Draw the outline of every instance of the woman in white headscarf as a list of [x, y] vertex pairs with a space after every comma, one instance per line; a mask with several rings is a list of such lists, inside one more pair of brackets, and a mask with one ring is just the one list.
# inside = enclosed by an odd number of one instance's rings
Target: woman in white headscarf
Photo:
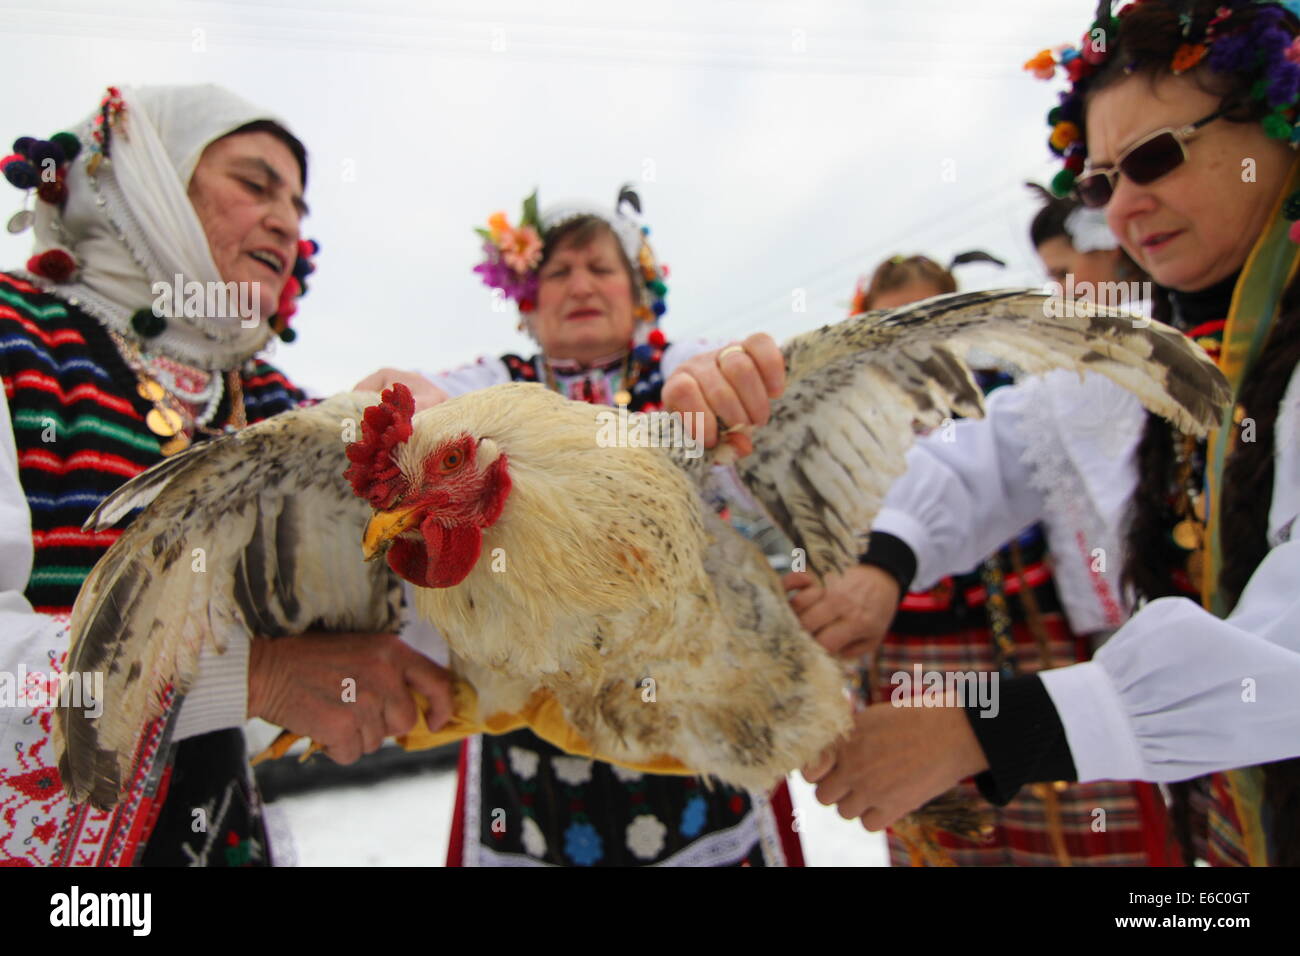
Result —
[[[121, 530], [82, 532], [82, 523], [97, 504], [124, 481], [191, 443], [293, 407], [304, 397], [275, 368], [256, 357], [275, 334], [290, 341], [288, 322], [316, 247], [298, 237], [306, 175], [306, 151], [283, 123], [218, 86], [109, 89], [98, 110], [75, 128], [44, 141], [22, 136], [0, 166], [10, 183], [28, 191], [24, 208], [9, 221], [13, 232], [35, 223], [35, 250], [25, 270], [0, 273], [0, 376], [6, 389], [0, 419], [0, 675], [17, 675], [0, 693], [0, 802], [10, 826], [0, 826], [0, 865], [266, 864], [269, 856], [259, 801], [247, 767], [241, 725], [255, 715], [311, 736], [342, 762], [355, 759], [416, 720], [404, 682], [438, 693], [435, 666], [390, 635], [312, 635], [204, 652], [196, 682], [183, 700], [167, 687], [168, 711], [144, 736], [127, 796], [112, 812], [68, 804], [56, 769], [51, 717], [53, 704], [97, 707], [95, 674], [59, 684], [68, 644], [67, 617], [83, 579]], [[339, 672], [352, 676], [387, 706], [344, 705], [338, 699]], [[202, 555], [185, 555], [202, 574]]]

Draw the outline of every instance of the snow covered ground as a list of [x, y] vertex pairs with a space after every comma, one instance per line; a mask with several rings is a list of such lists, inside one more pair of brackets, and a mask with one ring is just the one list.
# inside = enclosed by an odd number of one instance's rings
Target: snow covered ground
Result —
[[[273, 841], [280, 848], [277, 861], [305, 866], [440, 866], [444, 862], [455, 793], [455, 776], [453, 771], [432, 771], [418, 775], [397, 777], [372, 785], [333, 788], [283, 797], [268, 806]], [[811, 866], [888, 866], [884, 835], [867, 833], [859, 823], [842, 821], [834, 809], [822, 806], [814, 799], [813, 788], [797, 775], [790, 777], [790, 788], [800, 821], [804, 853]], [[288, 854], [284, 835], [292, 836], [293, 852]]]

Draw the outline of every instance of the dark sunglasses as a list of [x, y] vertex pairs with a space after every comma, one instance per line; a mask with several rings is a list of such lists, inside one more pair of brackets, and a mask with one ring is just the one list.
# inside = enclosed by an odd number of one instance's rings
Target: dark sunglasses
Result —
[[1164, 128], [1152, 132], [1136, 142], [1121, 155], [1113, 166], [1088, 170], [1076, 181], [1075, 190], [1078, 197], [1086, 206], [1094, 208], [1104, 207], [1112, 197], [1118, 177], [1121, 173], [1138, 186], [1148, 184], [1171, 172], [1187, 159], [1186, 144], [1202, 127], [1222, 115], [1224, 111], [1220, 109], [1198, 121], [1180, 128]]

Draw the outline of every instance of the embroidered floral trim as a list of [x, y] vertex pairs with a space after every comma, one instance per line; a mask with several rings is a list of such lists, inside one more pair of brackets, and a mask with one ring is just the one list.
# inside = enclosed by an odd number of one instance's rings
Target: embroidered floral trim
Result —
[[[1092, 504], [1092, 499], [1064, 446], [1044, 382], [1036, 399], [1023, 402], [1026, 445], [1022, 460], [1030, 468], [1030, 485], [1043, 495], [1058, 584], [1068, 587], [1074, 596], [1090, 590], [1096, 599], [1100, 619], [1080, 620], [1079, 608], [1066, 604], [1072, 627], [1081, 633], [1120, 627], [1127, 616], [1117, 593], [1095, 568], [1094, 554], [1098, 548], [1110, 558], [1104, 567], [1117, 569], [1123, 565], [1119, 541], [1105, 531], [1104, 523]], [[1115, 448], [1111, 438], [1097, 442], [1107, 453]], [[1075, 543], [1075, 552], [1059, 546], [1066, 540]], [[1111, 428], [1106, 434], [1113, 436], [1118, 429]]]
[[663, 849], [668, 827], [656, 817], [649, 814], [643, 814], [636, 817], [626, 829], [626, 844], [636, 857], [643, 860], [655, 859]]
[[556, 778], [567, 785], [578, 786], [589, 782], [592, 777], [592, 761], [586, 758], [574, 757], [553, 757], [551, 761]]
[[510, 767], [513, 773], [525, 781], [530, 780], [536, 775], [541, 755], [534, 751], [529, 751], [513, 746], [508, 749], [508, 756]]

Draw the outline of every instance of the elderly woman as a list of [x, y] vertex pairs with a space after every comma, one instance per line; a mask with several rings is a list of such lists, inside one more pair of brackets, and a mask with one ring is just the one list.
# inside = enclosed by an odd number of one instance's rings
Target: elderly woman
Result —
[[[1300, 317], [1296, 279], [1300, 176], [1291, 121], [1300, 96], [1299, 21], [1279, 4], [1146, 1], [1111, 13], [1104, 4], [1081, 49], [1060, 53], [1074, 84], [1054, 115], [1053, 147], [1065, 155], [1066, 169], [1054, 184], [1100, 209], [1126, 251], [1157, 283], [1155, 312], [1207, 345], [1234, 387], [1236, 406], [1204, 446], [1146, 419], [1138, 441], [1108, 442], [1126, 431], [1133, 413], [1119, 405], [1089, 439], [1041, 381], [994, 396], [987, 421], [961, 423], [955, 444], [921, 443], [876, 524], [910, 545], [922, 583], [959, 566], [1041, 514], [1054, 485], [1077, 489], [1076, 505], [1095, 519], [1118, 518], [1125, 541], [1122, 575], [1143, 606], [1089, 662], [1004, 683], [998, 716], [988, 720], [956, 709], [898, 710], [879, 705], [860, 714], [852, 739], [809, 771], [821, 799], [876, 829], [967, 774], [978, 773], [982, 792], [1003, 802], [1029, 781], [1126, 779], [1169, 781], [1240, 767], [1216, 778], [1208, 855], [1212, 863], [1300, 864], [1300, 751], [1300, 629], [1300, 542], [1294, 537], [1300, 512]], [[1041, 428], [1059, 436], [1056, 455], [1024, 463], [1025, 437]], [[1116, 554], [1093, 552], [1100, 579], [1116, 573]], [[1046, 51], [1028, 65], [1049, 77], [1055, 57]], [[1095, 384], [1094, 402], [1107, 402], [1106, 389]]]
[[[738, 426], [766, 419], [766, 403], [783, 365], [772, 339], [762, 335], [720, 351], [667, 341], [656, 323], [665, 310], [667, 268], [660, 265], [628, 205], [639, 211], [639, 198], [624, 189], [614, 209], [583, 203], [537, 211], [535, 196], [526, 201], [520, 222], [512, 226], [500, 212], [480, 231], [487, 260], [477, 268], [486, 283], [517, 302], [524, 326], [540, 346], [534, 356], [503, 355], [426, 380], [414, 373], [383, 369], [357, 386], [374, 390], [401, 379], [410, 385], [421, 405], [508, 381], [540, 382], [574, 400], [626, 406], [633, 411], [658, 410], [665, 376], [674, 372], [689, 383], [690, 400]], [[448, 865], [789, 865], [803, 862], [784, 783], [771, 796], [708, 785], [695, 778], [645, 774], [566, 754], [524, 729], [504, 735], [469, 738], [462, 750]], [[717, 441], [716, 423], [706, 441]]]
[[[55, 763], [51, 714], [68, 645], [67, 616], [87, 573], [121, 531], [82, 533], [81, 526], [94, 507], [125, 480], [192, 443], [291, 408], [303, 397], [275, 368], [255, 357], [273, 337], [292, 338], [287, 323], [313, 248], [299, 238], [307, 153], [283, 123], [218, 86], [111, 89], [87, 121], [46, 141], [23, 136], [0, 165], [11, 184], [36, 193], [35, 205], [10, 219], [11, 232], [35, 223], [36, 244], [26, 270], [0, 274], [0, 374], [6, 391], [0, 414], [0, 672], [31, 675], [14, 705], [0, 708], [0, 792], [11, 827], [0, 833], [0, 864], [126, 865], [244, 865], [270, 862], [260, 805], [248, 768], [241, 726], [255, 715], [320, 739], [338, 760], [353, 760], [417, 718], [405, 684], [422, 685], [436, 698], [444, 685], [435, 666], [390, 635], [313, 635], [205, 652], [195, 684], [182, 701], [167, 688], [168, 712], [145, 737], [128, 797], [109, 813], [67, 804]], [[372, 699], [361, 708], [338, 701], [339, 673], [354, 676]], [[365, 646], [367, 638], [381, 642], [380, 656]]]

